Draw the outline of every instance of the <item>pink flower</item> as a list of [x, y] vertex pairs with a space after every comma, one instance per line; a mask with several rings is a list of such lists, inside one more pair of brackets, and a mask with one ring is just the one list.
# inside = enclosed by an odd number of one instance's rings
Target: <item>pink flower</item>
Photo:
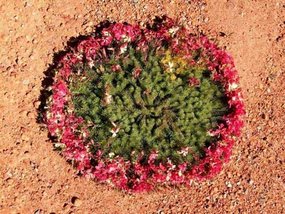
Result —
[[135, 79], [139, 77], [142, 71], [142, 69], [140, 68], [135, 68], [133, 72], [133, 76]]
[[196, 87], [200, 85], [200, 80], [194, 77], [190, 77], [188, 80], [188, 83], [190, 87], [195, 86]]
[[87, 38], [89, 39], [84, 40], [77, 46], [77, 50], [81, 53], [84, 53], [87, 60], [90, 60], [95, 59], [96, 54], [98, 50], [99, 50], [101, 46], [100, 43], [100, 39], [92, 37]]
[[117, 72], [121, 71], [121, 66], [118, 64], [114, 65], [113, 66], [112, 64], [111, 69], [113, 72]]

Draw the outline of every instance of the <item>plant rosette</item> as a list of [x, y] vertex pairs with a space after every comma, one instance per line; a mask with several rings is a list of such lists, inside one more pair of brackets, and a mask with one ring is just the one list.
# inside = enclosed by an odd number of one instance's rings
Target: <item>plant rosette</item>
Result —
[[53, 75], [48, 97], [43, 115], [56, 149], [77, 168], [79, 173], [129, 192], [146, 191], [151, 189], [157, 184], [175, 185], [180, 184], [189, 184], [191, 180], [211, 178], [221, 171], [223, 163], [229, 160], [235, 138], [240, 135], [240, 131], [243, 124], [242, 117], [245, 111], [237, 74], [232, 57], [225, 51], [219, 48], [205, 36], [197, 36], [190, 33], [188, 29], [167, 17], [161, 17], [144, 27], [122, 23], [113, 23], [107, 22], [97, 27], [96, 31], [68, 49], [52, 70]]

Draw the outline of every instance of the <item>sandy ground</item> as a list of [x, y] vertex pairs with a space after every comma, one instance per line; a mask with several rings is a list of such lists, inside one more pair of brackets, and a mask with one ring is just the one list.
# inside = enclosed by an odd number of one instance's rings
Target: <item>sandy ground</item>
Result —
[[[180, 0], [156, 1], [130, 0], [104, 0], [100, 1], [86, 0], [2, 0], [0, 4], [0, 213], [153, 213], [285, 213], [285, 124], [285, 7], [285, 2], [281, 0], [209, 0], [204, 2]], [[63, 49], [70, 37], [92, 32], [94, 25], [105, 19], [134, 23], [140, 21], [147, 21], [155, 15], [164, 15], [178, 18], [183, 22], [205, 33], [227, 49], [235, 58], [236, 66], [239, 71], [247, 109], [246, 125], [241, 138], [236, 144], [231, 161], [215, 179], [199, 183], [193, 182], [191, 188], [161, 188], [149, 193], [129, 195], [74, 175], [75, 171], [60, 155], [53, 151], [52, 145], [47, 136], [47, 130], [36, 123], [38, 100], [44, 73], [53, 59], [53, 53]]]

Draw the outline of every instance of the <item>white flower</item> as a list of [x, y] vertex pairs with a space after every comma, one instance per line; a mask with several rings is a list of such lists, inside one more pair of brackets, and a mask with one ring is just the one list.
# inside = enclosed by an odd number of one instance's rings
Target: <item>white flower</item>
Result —
[[125, 44], [121, 46], [120, 49], [120, 54], [122, 54], [126, 52], [128, 47], [127, 44]]
[[123, 42], [127, 42], [127, 43], [131, 41], [131, 38], [125, 35], [122, 35]]
[[65, 149], [66, 147], [67, 146], [63, 143], [55, 143], [54, 146], [55, 148], [60, 149]]
[[179, 29], [179, 27], [173, 27], [169, 29], [169, 32], [172, 37], [174, 36]]
[[95, 66], [94, 61], [89, 61], [91, 62], [88, 62], [89, 67], [91, 68]]
[[114, 122], [111, 122], [114, 127], [112, 128], [110, 132], [112, 133], [112, 137], [116, 137], [118, 132], [119, 132], [120, 128], [118, 127], [117, 126]]
[[168, 70], [171, 74], [173, 72], [174, 68], [174, 63], [170, 61], [169, 63], [168, 61]]
[[189, 147], [185, 147], [187, 148], [180, 149], [182, 150], [177, 153], [180, 154], [183, 156], [187, 156], [187, 155], [189, 152]]
[[108, 154], [109, 156], [109, 158], [113, 158], [115, 155], [116, 154], [112, 152]]
[[107, 37], [112, 35], [109, 33], [111, 32], [106, 31], [105, 32], [104, 30], [103, 35]]
[[105, 93], [105, 100], [106, 104], [110, 104], [112, 99], [112, 95], [111, 95], [107, 93]]
[[229, 83], [229, 87], [228, 90], [231, 91], [236, 90], [234, 89], [238, 88], [238, 84], [234, 83], [230, 84]]
[[207, 133], [208, 135], [213, 137], [214, 135], [215, 137], [215, 133], [211, 132], [213, 131], [208, 131]]

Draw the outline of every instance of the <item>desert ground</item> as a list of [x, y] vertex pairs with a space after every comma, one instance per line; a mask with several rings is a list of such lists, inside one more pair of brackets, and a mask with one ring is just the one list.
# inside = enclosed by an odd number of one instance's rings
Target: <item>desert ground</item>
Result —
[[[250, 0], [207, 0], [203, 1], [169, 0], [146, 1], [142, 0], [102, 0], [98, 1], [88, 0], [9, 0], [0, 2], [0, 213], [120, 213], [254, 213], [285, 213], [285, 82], [285, 2], [281, 0]], [[190, 187], [162, 187], [148, 193], [128, 194], [76, 175], [75, 170], [54, 150], [46, 129], [36, 121], [42, 80], [45, 72], [53, 61], [54, 53], [64, 49], [69, 38], [91, 33], [95, 25], [106, 19], [118, 22], [125, 21], [130, 23], [147, 22], [156, 16], [166, 15], [182, 22], [195, 30], [205, 34], [233, 55], [239, 75], [246, 106], [245, 126], [240, 138], [235, 145], [231, 161], [225, 165], [222, 172], [213, 179], [201, 182], [193, 181]]]

